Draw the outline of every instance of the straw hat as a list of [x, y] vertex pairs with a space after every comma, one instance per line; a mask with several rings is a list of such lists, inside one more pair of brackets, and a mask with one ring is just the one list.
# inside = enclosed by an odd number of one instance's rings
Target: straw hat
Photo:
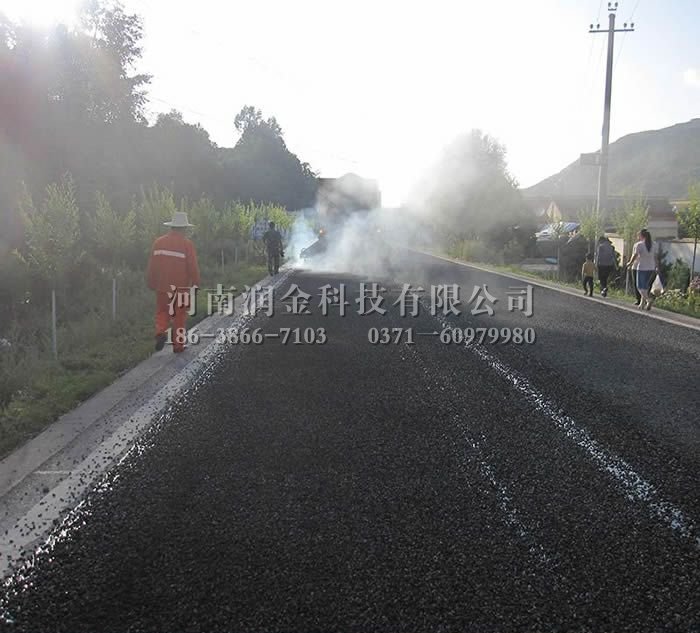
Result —
[[186, 212], [177, 211], [175, 212], [171, 221], [164, 222], [164, 225], [169, 227], [180, 228], [192, 227], [196, 225], [194, 225], [189, 223], [188, 218]]

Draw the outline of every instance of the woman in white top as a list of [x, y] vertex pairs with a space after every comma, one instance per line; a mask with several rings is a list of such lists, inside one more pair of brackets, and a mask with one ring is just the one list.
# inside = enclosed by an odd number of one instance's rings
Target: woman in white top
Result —
[[628, 266], [632, 266], [632, 270], [636, 269], [636, 280], [638, 290], [641, 296], [641, 300], [639, 305], [640, 309], [650, 310], [652, 305], [649, 290], [653, 276], [658, 269], [658, 251], [647, 229], [641, 229], [639, 236], [639, 240], [634, 246], [632, 256], [628, 262]]

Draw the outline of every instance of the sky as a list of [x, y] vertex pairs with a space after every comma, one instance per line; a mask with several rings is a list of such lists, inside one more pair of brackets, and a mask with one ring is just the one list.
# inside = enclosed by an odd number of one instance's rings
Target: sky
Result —
[[[122, 0], [127, 10], [142, 15], [144, 26], [143, 56], [138, 70], [151, 73], [149, 116], [178, 108], [188, 123], [201, 123], [218, 146], [232, 146], [237, 139], [232, 120], [243, 105], [252, 104], [281, 123], [288, 147], [322, 176], [331, 177], [353, 172], [379, 181], [385, 206], [397, 205], [405, 200], [414, 183], [452, 139], [477, 127], [505, 145], [510, 171], [524, 188], [560, 170], [583, 153], [599, 150], [602, 124], [607, 35], [588, 33], [590, 23], [608, 26], [607, 0], [382, 0], [283, 0], [174, 2], [170, 0]], [[700, 41], [696, 30], [700, 20], [700, 3], [696, 0], [618, 0], [617, 27], [634, 20], [636, 32], [616, 35], [612, 101], [611, 141], [632, 132], [661, 128], [700, 116]], [[79, 0], [0, 0], [0, 10], [41, 24], [58, 19], [68, 23]]]

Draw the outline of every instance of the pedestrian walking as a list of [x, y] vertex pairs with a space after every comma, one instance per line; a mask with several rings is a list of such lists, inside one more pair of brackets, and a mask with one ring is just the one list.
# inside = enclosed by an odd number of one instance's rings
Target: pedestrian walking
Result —
[[[641, 299], [641, 295], [637, 287], [636, 270], [636, 262], [635, 265], [635, 269], [628, 271], [632, 279], [632, 286], [634, 291], [635, 297], [635, 305], [639, 306]], [[656, 276], [656, 272], [650, 279], [649, 291], [651, 291], [651, 287]]]
[[601, 289], [601, 295], [607, 298], [608, 290], [608, 280], [616, 265], [615, 252], [613, 247], [609, 240], [602, 235], [599, 239], [597, 254], [597, 268]]
[[284, 256], [282, 237], [280, 233], [275, 227], [275, 223], [271, 221], [269, 224], [269, 229], [263, 234], [263, 241], [266, 247], [267, 253], [268, 271], [271, 276], [279, 272], [280, 262], [280, 258]]
[[587, 296], [593, 296], [593, 287], [595, 271], [595, 266], [592, 253], [588, 253], [586, 256], [586, 260], [583, 264], [582, 269], [582, 276], [584, 292]]
[[172, 337], [174, 353], [184, 352], [186, 337], [186, 319], [190, 304], [191, 289], [200, 284], [200, 275], [194, 243], [186, 237], [186, 230], [195, 225], [189, 224], [186, 212], [175, 212], [172, 220], [163, 223], [171, 229], [165, 234], [154, 241], [148, 263], [147, 278], [149, 287], [156, 292], [155, 343], [156, 352], [162, 350], [167, 340], [167, 332], [172, 322], [175, 328], [175, 333]]
[[652, 240], [650, 232], [646, 229], [642, 229], [639, 234], [639, 241], [634, 245], [631, 257], [627, 264], [633, 268], [631, 269], [636, 271], [636, 288], [640, 295], [639, 309], [651, 310], [653, 302], [653, 297], [650, 293], [650, 288], [656, 272], [658, 272], [659, 264], [659, 260], [658, 249]]

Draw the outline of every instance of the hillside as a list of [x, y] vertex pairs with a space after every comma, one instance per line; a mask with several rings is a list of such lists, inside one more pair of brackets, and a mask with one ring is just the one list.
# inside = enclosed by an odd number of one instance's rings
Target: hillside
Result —
[[[651, 196], [685, 197], [689, 181], [700, 180], [700, 117], [687, 122], [658, 130], [645, 131], [624, 136], [609, 146], [609, 191], [611, 195], [622, 194], [629, 191]], [[580, 195], [594, 195], [597, 190], [598, 168], [594, 166], [581, 166], [578, 159], [560, 172], [523, 191], [527, 196]]]

